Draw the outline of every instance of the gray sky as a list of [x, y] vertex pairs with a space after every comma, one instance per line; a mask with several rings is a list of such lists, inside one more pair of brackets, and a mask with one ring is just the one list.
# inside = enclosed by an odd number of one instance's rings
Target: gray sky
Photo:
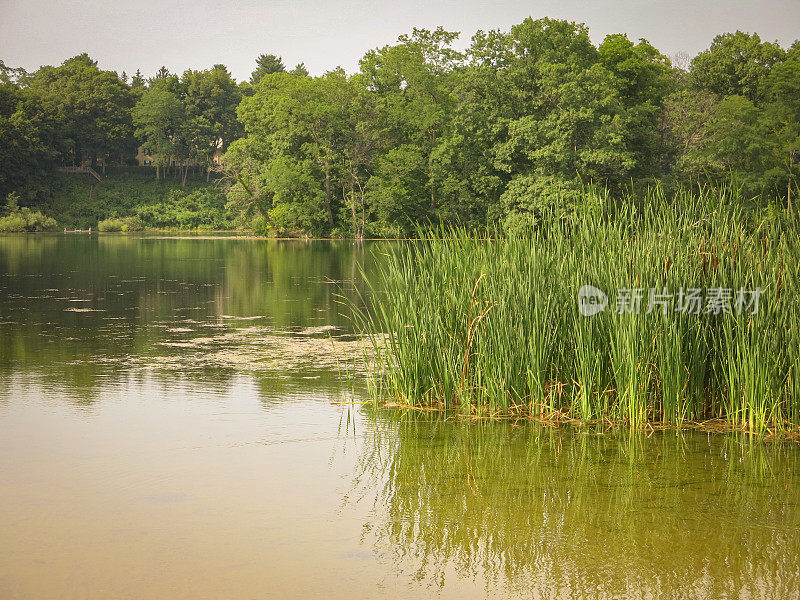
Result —
[[237, 79], [248, 79], [258, 53], [280, 54], [289, 67], [302, 60], [313, 75], [341, 65], [349, 72], [357, 70], [358, 60], [366, 50], [394, 42], [398, 36], [416, 27], [434, 28], [439, 25], [462, 33], [461, 44], [465, 46], [476, 29], [508, 28], [528, 16], [563, 18], [586, 23], [596, 44], [608, 33], [626, 32], [631, 39], [645, 38], [667, 55], [682, 51], [694, 54], [708, 47], [715, 34], [738, 29], [759, 33], [764, 40], [777, 40], [785, 47], [800, 36], [800, 2], [796, 0], [716, 0], [712, 1], [672, 0], [645, 2], [630, 0], [517, 0], [371, 1], [327, 2], [320, 0], [240, 0], [232, 3], [219, 0], [168, 0], [150, 1], [0, 0], [0, 57], [8, 65], [33, 70], [43, 64], [55, 64], [86, 50], [103, 68], [132, 73], [139, 67], [146, 76], [152, 75], [162, 64], [179, 73], [188, 68], [205, 69], [216, 63], [225, 63]]

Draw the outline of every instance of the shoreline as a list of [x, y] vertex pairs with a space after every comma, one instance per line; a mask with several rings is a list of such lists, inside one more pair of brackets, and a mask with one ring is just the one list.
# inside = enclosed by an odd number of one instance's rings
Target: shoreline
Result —
[[754, 431], [731, 423], [722, 417], [703, 420], [686, 420], [680, 423], [672, 423], [664, 421], [648, 421], [636, 426], [627, 421], [615, 420], [605, 417], [593, 420], [585, 421], [562, 414], [557, 411], [546, 417], [520, 413], [516, 414], [498, 411], [494, 414], [481, 414], [460, 412], [456, 409], [424, 405], [414, 405], [392, 400], [368, 400], [361, 402], [333, 403], [337, 404], [355, 404], [360, 406], [401, 412], [426, 413], [460, 421], [519, 422], [531, 423], [556, 429], [563, 427], [571, 427], [575, 429], [590, 429], [601, 435], [607, 432], [618, 432], [645, 433], [649, 438], [654, 432], [667, 431], [698, 431], [717, 434], [743, 434], [760, 441], [771, 441], [800, 443], [800, 427], [790, 425], [785, 429], [773, 430], [768, 428], [763, 432]]
[[65, 233], [61, 230], [45, 231], [28, 231], [0, 232], [0, 235], [10, 236], [21, 235], [62, 235], [120, 236], [156, 238], [161, 237], [168, 239], [187, 237], [204, 237], [208, 239], [246, 239], [288, 241], [333, 241], [370, 242], [388, 241], [392, 242], [409, 241], [419, 241], [424, 238], [363, 238], [359, 239], [350, 237], [286, 237], [260, 236], [246, 230], [209, 230], [149, 229], [137, 231], [118, 232], [104, 232], [98, 231], [93, 228], [91, 233], [84, 231], [69, 231]]

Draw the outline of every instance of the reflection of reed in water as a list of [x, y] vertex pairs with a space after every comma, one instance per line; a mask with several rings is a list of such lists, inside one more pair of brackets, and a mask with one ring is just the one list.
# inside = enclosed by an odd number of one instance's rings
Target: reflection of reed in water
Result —
[[375, 441], [365, 455], [365, 469], [386, 482], [377, 500], [375, 517], [368, 527], [376, 552], [392, 560], [398, 569], [429, 584], [444, 585], [448, 573], [483, 582], [492, 595], [505, 593], [547, 598], [674, 597], [699, 598], [800, 598], [800, 508], [798, 502], [800, 447], [747, 442], [744, 438], [668, 432], [652, 437], [601, 435], [541, 429], [531, 424], [516, 427], [496, 422], [456, 423], [434, 418], [393, 418], [383, 413], [374, 416]]

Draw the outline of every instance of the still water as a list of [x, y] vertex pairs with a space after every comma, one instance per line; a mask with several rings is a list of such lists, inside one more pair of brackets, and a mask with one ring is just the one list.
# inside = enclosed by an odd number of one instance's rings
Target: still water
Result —
[[0, 235], [0, 598], [222, 598], [800, 598], [800, 446], [688, 432], [625, 436], [503, 422], [467, 422], [363, 408], [364, 344], [354, 333], [342, 297], [358, 305], [361, 271], [374, 269], [384, 246], [333, 242], [288, 242], [241, 239]]

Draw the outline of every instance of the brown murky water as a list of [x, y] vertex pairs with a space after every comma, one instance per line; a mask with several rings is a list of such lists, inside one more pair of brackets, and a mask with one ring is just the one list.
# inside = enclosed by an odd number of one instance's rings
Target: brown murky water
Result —
[[800, 447], [734, 437], [668, 433], [647, 437], [544, 430], [528, 424], [460, 422], [350, 405], [364, 398], [362, 342], [353, 333], [340, 295], [356, 302], [360, 266], [369, 271], [379, 259], [380, 246], [252, 240], [65, 236], [0, 236], [0, 598], [532, 598], [800, 598]]

